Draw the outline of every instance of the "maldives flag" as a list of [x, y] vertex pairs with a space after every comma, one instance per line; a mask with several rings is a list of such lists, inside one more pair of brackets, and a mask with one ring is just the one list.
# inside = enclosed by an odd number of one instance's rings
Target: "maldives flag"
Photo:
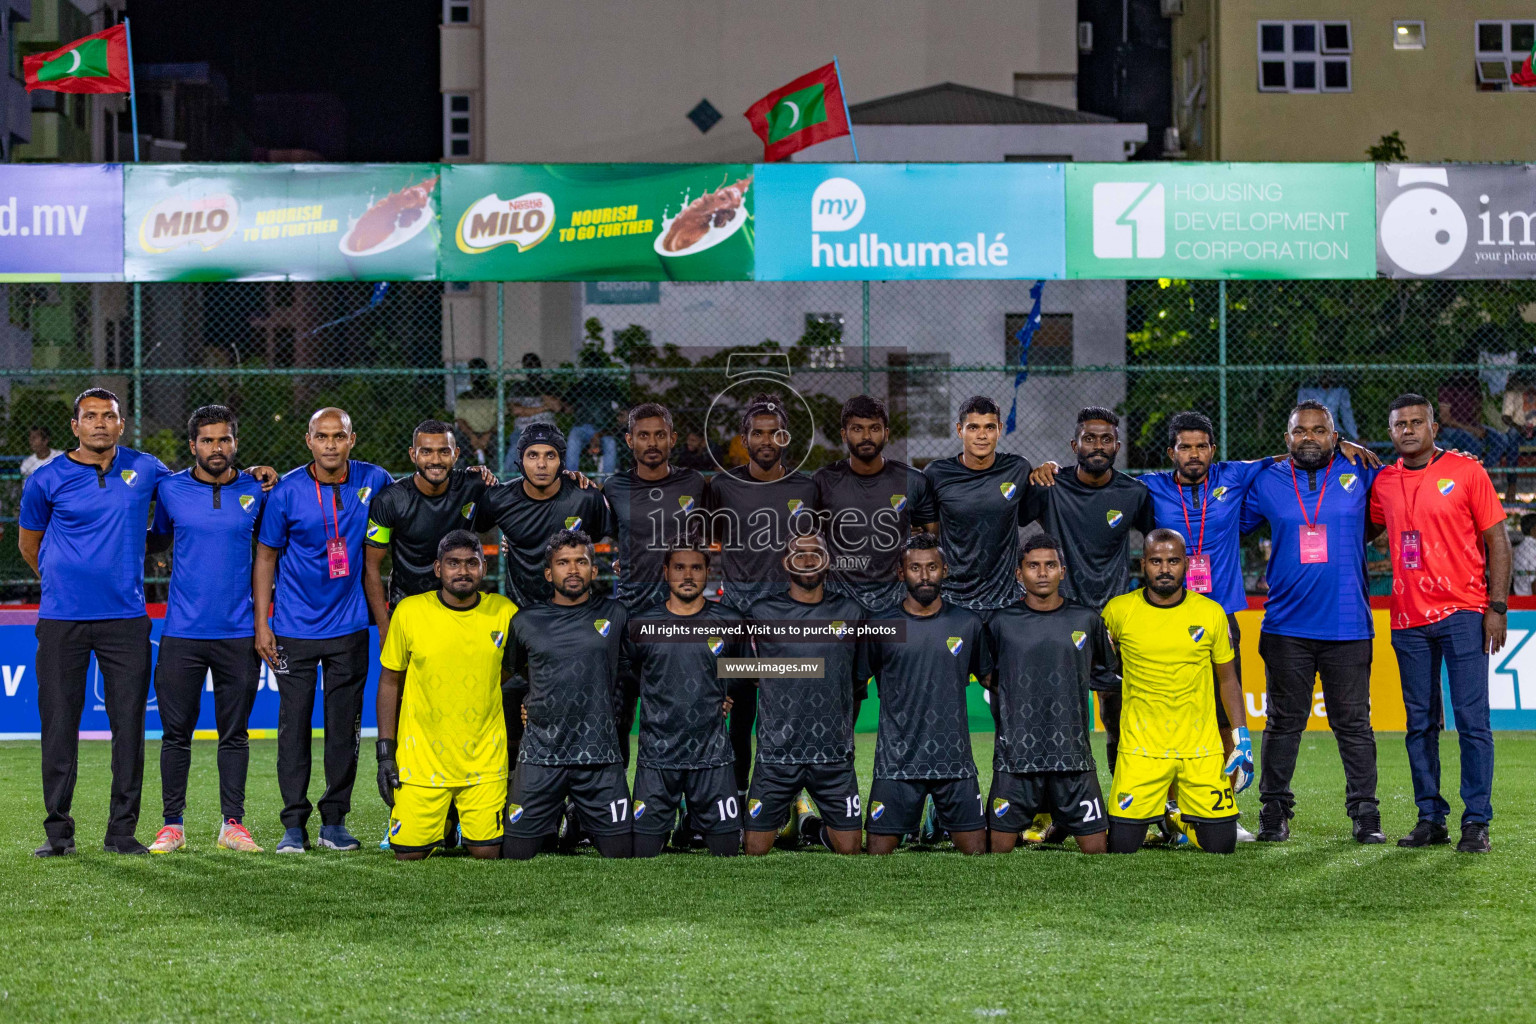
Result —
[[41, 89], [69, 93], [126, 93], [131, 91], [126, 33], [126, 25], [119, 24], [102, 32], [79, 39], [54, 51], [25, 57], [23, 62], [26, 90]]
[[798, 78], [755, 102], [745, 113], [754, 131], [765, 142], [764, 160], [770, 162], [784, 159], [795, 152], [828, 139], [852, 134], [835, 61]]
[[1510, 76], [1510, 80], [1513, 85], [1528, 88], [1536, 86], [1536, 70], [1533, 70], [1533, 59], [1536, 59], [1536, 46], [1533, 46], [1532, 53], [1528, 55], [1524, 61]]

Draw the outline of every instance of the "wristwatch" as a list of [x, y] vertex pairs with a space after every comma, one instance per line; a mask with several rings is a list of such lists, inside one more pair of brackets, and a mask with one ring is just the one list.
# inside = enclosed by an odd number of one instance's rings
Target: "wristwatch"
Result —
[[1506, 601], [1490, 601], [1488, 604], [1488, 610], [1501, 614], [1507, 614], [1508, 606]]

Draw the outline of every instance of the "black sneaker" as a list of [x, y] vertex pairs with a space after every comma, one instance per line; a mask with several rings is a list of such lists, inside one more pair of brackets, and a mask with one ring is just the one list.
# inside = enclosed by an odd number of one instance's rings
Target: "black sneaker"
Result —
[[129, 855], [147, 855], [150, 851], [132, 835], [108, 835], [105, 839], [103, 848], [106, 852]]
[[1378, 810], [1372, 809], [1361, 812], [1353, 821], [1353, 837], [1357, 843], [1368, 845], [1384, 844], [1386, 839], [1381, 829], [1380, 815]]
[[1433, 845], [1443, 845], [1449, 843], [1449, 835], [1445, 825], [1427, 820], [1421, 818], [1416, 824], [1409, 834], [1401, 838], [1397, 843], [1398, 847], [1413, 848], [1425, 847]]
[[1284, 806], [1278, 803], [1271, 803], [1263, 806], [1260, 813], [1260, 828], [1256, 838], [1259, 842], [1284, 842], [1291, 838], [1287, 815]]
[[1462, 825], [1461, 838], [1456, 847], [1457, 852], [1466, 853], [1489, 853], [1491, 849], [1488, 824], [1483, 822], [1470, 822]]
[[33, 856], [40, 858], [64, 856], [75, 852], [75, 845], [72, 839], [56, 839], [49, 837], [44, 844], [34, 850]]

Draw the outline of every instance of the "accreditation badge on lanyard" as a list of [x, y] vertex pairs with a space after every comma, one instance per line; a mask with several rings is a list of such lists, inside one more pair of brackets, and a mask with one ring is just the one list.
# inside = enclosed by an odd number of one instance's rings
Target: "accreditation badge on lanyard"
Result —
[[[339, 521], [336, 508], [341, 503], [340, 485], [332, 485], [333, 497], [331, 508], [334, 536], [327, 536], [326, 546], [329, 577], [333, 579], [343, 578], [349, 576], [349, 563], [346, 540], [339, 532]], [[315, 480], [317, 503], [321, 508], [321, 524], [324, 531], [324, 504], [318, 479]]]
[[1320, 511], [1327, 484], [1325, 467], [1323, 485], [1320, 490], [1311, 521], [1308, 521], [1306, 509], [1301, 496], [1293, 461], [1290, 466], [1294, 489], [1303, 520], [1303, 527], [1300, 534], [1299, 549], [1300, 563], [1305, 564], [1327, 563], [1328, 556], [1326, 525], [1320, 522]]
[[[1399, 532], [1399, 555], [1403, 569], [1423, 569], [1421, 532], [1417, 529], [1404, 529]], [[1412, 492], [1414, 501], [1410, 504], [1408, 497], [1409, 492], [1404, 481], [1408, 472], [1401, 458], [1397, 464], [1400, 471], [1399, 481], [1407, 523], [1416, 523], [1416, 504], [1425, 479], [1428, 479], [1427, 464], [1417, 486]], [[1431, 464], [1435, 461], [1436, 455], [1432, 455]]]
[[[1203, 550], [1203, 544], [1209, 485], [1209, 472], [1203, 483], [1200, 510], [1200, 532], [1192, 553], [1187, 555], [1185, 585], [1189, 590], [1203, 594], [1209, 594], [1213, 589], [1210, 558]], [[1186, 524], [1186, 537], [1192, 536], [1193, 531], [1188, 509], [1184, 501], [1182, 485], [1175, 479]]]

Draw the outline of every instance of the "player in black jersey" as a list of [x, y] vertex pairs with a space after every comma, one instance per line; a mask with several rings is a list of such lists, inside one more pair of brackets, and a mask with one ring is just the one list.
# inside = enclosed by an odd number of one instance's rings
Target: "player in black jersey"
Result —
[[933, 461], [923, 470], [934, 491], [943, 548], [949, 571], [944, 584], [944, 599], [988, 617], [990, 611], [1009, 605], [1022, 595], [1016, 577], [1020, 516], [1030, 490], [1031, 463], [1022, 457], [996, 451], [1001, 431], [1000, 408], [987, 396], [972, 396], [961, 407], [956, 429], [963, 446], [959, 455]]
[[1056, 538], [1041, 532], [1026, 540], [1017, 573], [1026, 592], [1024, 599], [992, 615], [987, 631], [994, 653], [993, 700], [998, 722], [988, 816], [992, 852], [1010, 852], [1018, 842], [1020, 830], [1038, 813], [1050, 814], [1058, 826], [1074, 836], [1083, 853], [1105, 853], [1108, 824], [1091, 749], [1090, 681], [1096, 668], [1117, 675], [1121, 663], [1096, 610], [1064, 599], [1058, 591], [1065, 572]]
[[945, 556], [936, 537], [926, 534], [912, 537], [902, 557], [903, 580], [908, 596], [901, 604], [879, 614], [877, 618], [905, 621], [903, 638], [869, 642], [869, 664], [881, 700], [873, 782], [866, 814], [869, 854], [894, 853], [902, 836], [917, 829], [928, 797], [934, 801], [939, 825], [949, 833], [957, 851], [977, 855], [987, 852], [986, 826], [971, 743], [966, 691], [972, 677], [989, 686], [992, 662], [982, 621], [976, 613], [945, 601], [941, 593], [946, 574]]
[[796, 795], [805, 788], [820, 812], [799, 827], [802, 834], [817, 835], [830, 848], [843, 855], [860, 853], [861, 807], [853, 756], [854, 690], [866, 686], [869, 674], [865, 643], [857, 638], [859, 624], [867, 617], [864, 608], [850, 596], [828, 593], [824, 587], [829, 559], [826, 543], [818, 534], [791, 538], [783, 560], [790, 581], [786, 592], [755, 601], [747, 618], [758, 624], [786, 624], [823, 631], [826, 639], [800, 642], [756, 636], [756, 657], [791, 662], [821, 661], [820, 675], [760, 674], [756, 756], [746, 811], [744, 846], [748, 855], [768, 854], [780, 829], [788, 822]]
[[717, 659], [745, 657], [750, 651], [741, 614], [724, 605], [707, 601], [704, 596], [709, 568], [707, 549], [677, 547], [668, 553], [664, 570], [670, 593], [666, 601], [640, 612], [631, 621], [637, 649], [641, 699], [639, 742], [632, 808], [637, 858], [659, 855], [682, 802], [687, 802], [689, 831], [698, 830], [713, 855], [734, 856], [741, 848], [740, 808], [724, 714], [732, 707], [725, 680], [719, 677]]
[[898, 578], [902, 551], [912, 531], [938, 532], [939, 513], [928, 477], [904, 463], [882, 455], [890, 436], [888, 411], [883, 403], [867, 395], [856, 395], [843, 405], [841, 433], [850, 457], [818, 470], [813, 478], [817, 491], [817, 510], [829, 545], [832, 562], [828, 577], [829, 590], [857, 599], [867, 609], [885, 608], [900, 602], [906, 593]]
[[[805, 532], [814, 531], [816, 486], [809, 475], [784, 465], [784, 453], [791, 441], [786, 407], [780, 394], [760, 393], [751, 397], [741, 417], [740, 434], [749, 456], [748, 464], [718, 474], [709, 483], [706, 502], [712, 539], [721, 545], [720, 572], [724, 585], [721, 602], [744, 614], [757, 599], [783, 590], [788, 580], [783, 567], [783, 551], [795, 524]], [[745, 798], [752, 758], [752, 732], [756, 715], [757, 690], [754, 680], [734, 681], [729, 689], [733, 704], [729, 724], [738, 796]]]
[[550, 601], [522, 609], [512, 618], [512, 632], [518, 653], [526, 656], [528, 689], [523, 698], [527, 722], [507, 809], [503, 857], [521, 860], [532, 859], [547, 838], [556, 834], [568, 796], [573, 801], [577, 821], [605, 857], [628, 857], [633, 852], [629, 794], [615, 721], [615, 701], [622, 677], [629, 675], [638, 656], [628, 630], [628, 612], [619, 602], [590, 593], [596, 574], [592, 541], [584, 532], [563, 530], [552, 536], [547, 547], [547, 572], [555, 592]]

